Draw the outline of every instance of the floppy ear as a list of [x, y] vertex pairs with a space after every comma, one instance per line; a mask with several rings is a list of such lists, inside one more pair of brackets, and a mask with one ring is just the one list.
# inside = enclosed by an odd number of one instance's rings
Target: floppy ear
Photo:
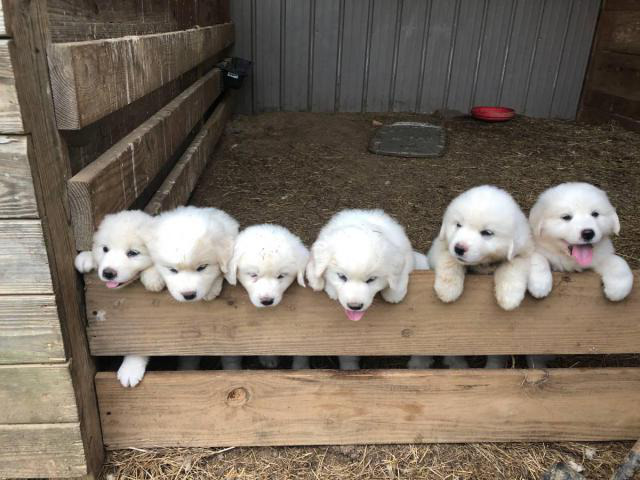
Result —
[[613, 222], [613, 233], [616, 235], [618, 235], [620, 231], [620, 224], [618, 216], [616, 211], [614, 210], [612, 218]]
[[329, 244], [323, 241], [316, 241], [312, 246], [308, 264], [306, 268], [306, 275], [310, 285], [315, 290], [322, 290], [324, 287], [324, 282], [323, 275], [327, 268], [331, 258], [331, 252]]
[[520, 254], [531, 241], [531, 228], [525, 216], [520, 212], [518, 212], [517, 221], [517, 225], [514, 232], [514, 236], [511, 241], [507, 256], [508, 260], [511, 261], [516, 255]]
[[236, 285], [237, 281], [237, 266], [241, 256], [237, 248], [234, 248], [234, 252], [232, 257], [227, 266], [226, 271], [223, 271], [225, 278], [230, 285]]
[[446, 240], [446, 229], [444, 219], [439, 232], [438, 239], [443, 240], [443, 241]]
[[[398, 257], [397, 253], [388, 253], [387, 258], [395, 259], [390, 263], [391, 271], [388, 278], [389, 287], [396, 290], [400, 287], [404, 276], [408, 274], [405, 267], [407, 266], [407, 258], [403, 256]], [[392, 252], [393, 248], [388, 246], [386, 247], [388, 252]], [[410, 255], [413, 257], [413, 250]]]
[[544, 220], [544, 214], [542, 207], [537, 202], [532, 208], [529, 215], [529, 224], [532, 230], [535, 237], [540, 237], [542, 233]]
[[308, 263], [309, 259], [309, 251], [302, 245], [298, 250], [297, 273], [297, 281], [300, 286], [306, 287], [305, 281], [304, 276], [305, 278], [305, 269]]
[[[218, 261], [220, 269], [225, 276], [229, 270], [230, 263], [232, 259], [234, 252], [235, 237], [229, 235], [225, 235], [221, 240], [218, 246]], [[234, 275], [235, 277], [235, 270]]]

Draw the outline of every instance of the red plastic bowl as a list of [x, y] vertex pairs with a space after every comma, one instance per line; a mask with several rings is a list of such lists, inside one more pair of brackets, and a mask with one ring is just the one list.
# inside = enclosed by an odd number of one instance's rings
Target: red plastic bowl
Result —
[[490, 122], [499, 122], [506, 121], [511, 119], [515, 116], [515, 112], [513, 109], [505, 107], [498, 107], [478, 106], [472, 108], [471, 113], [472, 116], [477, 119]]

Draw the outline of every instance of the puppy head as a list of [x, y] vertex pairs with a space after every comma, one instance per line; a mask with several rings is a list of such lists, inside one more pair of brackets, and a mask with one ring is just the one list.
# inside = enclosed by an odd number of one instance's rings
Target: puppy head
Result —
[[214, 283], [226, 270], [233, 251], [233, 246], [238, 230], [238, 223], [223, 211], [212, 208], [180, 207], [174, 210], [164, 213], [157, 217], [155, 225], [151, 232], [148, 244], [153, 261], [164, 280], [171, 295], [178, 301], [200, 301], [211, 289]]
[[536, 240], [541, 241], [557, 253], [571, 256], [581, 267], [587, 267], [591, 265], [593, 257], [593, 247], [603, 239], [620, 232], [619, 220], [615, 210], [604, 191], [590, 184], [577, 183], [565, 183], [549, 189], [542, 193], [531, 211], [529, 219]]
[[126, 285], [135, 280], [142, 271], [152, 266], [153, 263], [145, 242], [145, 235], [150, 229], [154, 220], [151, 216], [141, 211], [123, 211], [118, 213], [105, 216], [93, 237], [92, 254], [98, 265], [97, 269], [100, 279], [105, 282], [108, 288], [117, 288]]
[[315, 242], [311, 250], [311, 256], [307, 270], [307, 277], [312, 285], [322, 285], [326, 290], [334, 292], [350, 320], [359, 321], [371, 305], [376, 294], [388, 286], [393, 286], [399, 279], [405, 263], [405, 256], [381, 232], [355, 226], [342, 228], [334, 231]]
[[304, 287], [304, 272], [309, 256], [309, 252], [298, 237], [294, 235], [285, 228], [277, 225], [264, 224], [249, 227], [238, 235], [226, 277], [229, 283], [235, 285], [238, 279], [248, 293], [251, 301], [257, 307], [275, 306], [279, 304], [286, 289], [297, 279], [298, 283]]
[[456, 197], [449, 205], [444, 216], [439, 238], [446, 242], [450, 253], [459, 262], [464, 265], [475, 265], [510, 260], [521, 252], [531, 239], [530, 229], [526, 218], [512, 197], [506, 191], [486, 185], [473, 188]]

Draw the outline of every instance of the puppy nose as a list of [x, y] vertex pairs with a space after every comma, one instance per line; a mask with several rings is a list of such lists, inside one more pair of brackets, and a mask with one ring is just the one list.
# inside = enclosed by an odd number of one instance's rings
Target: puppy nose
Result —
[[362, 303], [357, 303], [359, 304], [353, 303], [348, 303], [347, 306], [352, 310], [357, 311], [362, 309], [363, 305]]
[[593, 239], [595, 235], [595, 234], [594, 230], [590, 229], [585, 229], [581, 231], [581, 236], [585, 241], [589, 241]]
[[262, 298], [261, 300], [261, 304], [265, 306], [269, 306], [273, 304], [274, 302], [274, 298]]
[[114, 270], [110, 268], [105, 268], [102, 273], [103, 277], [109, 280], [114, 279], [117, 275], [117, 271]]
[[195, 291], [189, 291], [187, 292], [182, 292], [182, 295], [185, 300], [192, 300], [196, 298], [197, 294], [197, 292]]
[[454, 246], [454, 250], [457, 255], [462, 256], [464, 255], [467, 249], [466, 247], [459, 243], [458, 243]]

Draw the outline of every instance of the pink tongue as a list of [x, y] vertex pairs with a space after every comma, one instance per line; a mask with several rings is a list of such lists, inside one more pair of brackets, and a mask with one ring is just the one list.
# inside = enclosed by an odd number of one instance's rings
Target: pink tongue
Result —
[[113, 281], [107, 281], [106, 284], [107, 288], [116, 288], [120, 285], [119, 282]]
[[593, 247], [590, 245], [573, 245], [571, 254], [573, 258], [575, 258], [579, 265], [583, 267], [591, 266], [593, 255]]
[[349, 319], [353, 321], [358, 321], [363, 317], [365, 312], [363, 311], [354, 311], [346, 309], [345, 310], [346, 314]]

